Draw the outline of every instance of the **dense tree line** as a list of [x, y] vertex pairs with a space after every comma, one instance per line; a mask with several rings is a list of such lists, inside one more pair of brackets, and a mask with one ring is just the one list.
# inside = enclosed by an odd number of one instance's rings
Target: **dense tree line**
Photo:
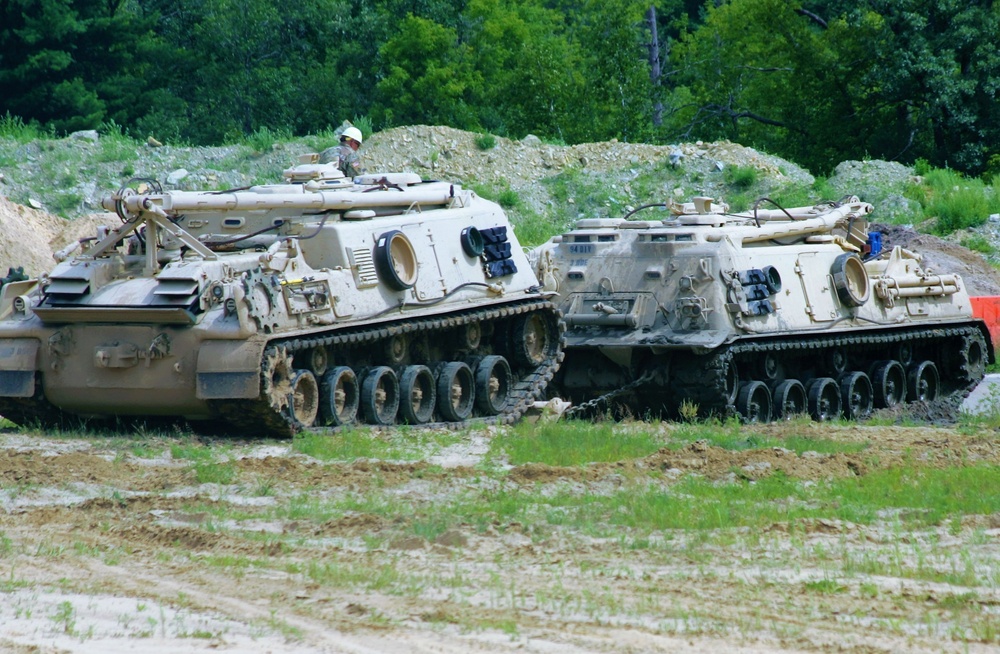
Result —
[[790, 158], [822, 174], [842, 159], [870, 157], [912, 162], [919, 158], [975, 174], [1000, 171], [1000, 112], [994, 99], [1000, 80], [1000, 9], [987, 1], [923, 0], [479, 0], [315, 0], [279, 4], [270, 0], [0, 0], [0, 113], [62, 132], [114, 124], [135, 136], [202, 144], [221, 143], [265, 128], [294, 135], [320, 132], [347, 119], [366, 117], [377, 130], [401, 124], [443, 124], [519, 138], [528, 133], [569, 143], [612, 139], [663, 143], [726, 138]]

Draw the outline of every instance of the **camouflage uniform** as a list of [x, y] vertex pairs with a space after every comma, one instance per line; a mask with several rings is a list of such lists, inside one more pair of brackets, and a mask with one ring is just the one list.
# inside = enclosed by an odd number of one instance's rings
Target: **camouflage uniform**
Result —
[[362, 173], [360, 158], [356, 151], [347, 143], [342, 143], [337, 146], [326, 149], [320, 154], [319, 163], [337, 162], [339, 168], [347, 178], [354, 178]]

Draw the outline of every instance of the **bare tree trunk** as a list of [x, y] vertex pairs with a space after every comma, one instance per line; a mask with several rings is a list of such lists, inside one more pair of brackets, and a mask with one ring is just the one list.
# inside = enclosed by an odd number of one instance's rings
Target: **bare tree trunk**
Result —
[[654, 94], [654, 100], [652, 120], [654, 127], [658, 127], [662, 125], [663, 104], [659, 97], [659, 90], [661, 83], [660, 52], [656, 19], [656, 13], [655, 6], [651, 5], [647, 13], [647, 19], [651, 35], [649, 46], [650, 77]]

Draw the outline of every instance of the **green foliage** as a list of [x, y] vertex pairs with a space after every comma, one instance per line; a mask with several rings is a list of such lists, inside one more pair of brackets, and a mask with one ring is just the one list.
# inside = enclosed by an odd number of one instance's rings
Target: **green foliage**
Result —
[[357, 459], [372, 458], [413, 461], [427, 456], [429, 452], [434, 452], [455, 442], [460, 436], [452, 432], [436, 433], [423, 430], [412, 431], [405, 428], [401, 428], [390, 432], [373, 432], [361, 429], [350, 429], [331, 434], [312, 432], [304, 432], [295, 436], [292, 446], [295, 451], [322, 460], [352, 461]]
[[748, 189], [754, 186], [758, 180], [758, 170], [753, 166], [732, 166], [724, 168], [724, 181], [740, 191]]
[[19, 116], [14, 116], [8, 111], [4, 116], [0, 116], [0, 138], [8, 138], [20, 143], [29, 143], [38, 140], [52, 137], [51, 131], [43, 129], [38, 123], [34, 121], [27, 123]]
[[916, 159], [913, 166], [915, 175], [921, 176], [925, 175], [931, 171], [932, 167], [928, 161], [924, 158], [921, 157]]
[[973, 234], [963, 237], [961, 241], [961, 245], [967, 248], [987, 255], [996, 254], [997, 250], [988, 239], [980, 235]]
[[476, 136], [475, 143], [480, 150], [490, 150], [496, 147], [497, 142], [496, 137], [491, 134], [485, 133]]
[[231, 484], [235, 479], [237, 475], [237, 471], [233, 464], [228, 462], [219, 463], [210, 461], [198, 461], [192, 467], [195, 479], [200, 484], [210, 483], [226, 485]]
[[949, 169], [934, 169], [927, 172], [923, 177], [922, 185], [911, 187], [908, 191], [908, 196], [919, 201], [922, 205], [925, 218], [937, 220], [934, 228], [937, 233], [946, 235], [958, 230], [980, 226], [986, 222], [990, 213], [996, 212], [1000, 206], [1000, 202], [992, 188], [987, 187], [980, 179], [964, 177], [960, 172]]
[[291, 136], [288, 132], [276, 131], [265, 126], [257, 129], [242, 141], [256, 153], [266, 153], [272, 151], [275, 145], [282, 141], [290, 140]]
[[465, 129], [475, 129], [478, 125], [470, 104], [472, 88], [478, 84], [478, 75], [470, 63], [471, 52], [468, 45], [459, 43], [456, 30], [442, 26], [429, 19], [409, 15], [401, 21], [399, 31], [380, 48], [380, 57], [389, 64], [385, 73], [376, 85], [376, 115], [380, 115], [385, 123], [390, 125], [419, 123], [446, 124]]
[[352, 120], [352, 124], [362, 132], [362, 136], [366, 139], [373, 134], [374, 130], [371, 118], [367, 115], [359, 116], [356, 115]]
[[565, 226], [558, 223], [550, 217], [538, 213], [523, 204], [518, 209], [510, 212], [510, 217], [520, 244], [524, 247], [532, 247], [548, 241], [552, 237], [564, 231]]

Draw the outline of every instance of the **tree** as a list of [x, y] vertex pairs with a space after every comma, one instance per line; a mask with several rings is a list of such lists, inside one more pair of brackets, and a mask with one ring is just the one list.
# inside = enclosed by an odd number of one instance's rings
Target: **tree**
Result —
[[470, 105], [472, 89], [478, 86], [478, 75], [472, 66], [470, 47], [458, 43], [456, 30], [410, 14], [402, 21], [399, 32], [387, 41], [379, 50], [386, 71], [376, 86], [376, 102], [373, 112], [385, 125], [430, 123], [445, 124], [464, 129], [474, 129], [478, 127], [476, 115]]
[[71, 0], [11, 0], [0, 4], [0, 78], [0, 113], [9, 113], [30, 118], [59, 129], [78, 129], [96, 127], [104, 118], [105, 106], [93, 88], [84, 80], [76, 58], [81, 36], [87, 30], [87, 18], [79, 14]]
[[822, 27], [800, 12], [799, 4], [782, 0], [736, 0], [708, 9], [703, 25], [685, 35], [672, 52], [672, 61], [682, 73], [680, 96], [687, 95], [691, 104], [674, 116], [675, 125], [685, 135], [709, 139], [725, 138], [775, 152], [821, 171], [829, 169], [844, 151], [857, 150], [860, 130], [858, 106], [862, 99], [856, 80], [866, 72], [867, 60], [859, 58], [855, 46], [864, 35], [862, 29], [852, 35], [843, 22]]
[[653, 134], [652, 115], [653, 92], [648, 57], [648, 31], [645, 14], [648, 9], [648, 0], [586, 0], [579, 11], [571, 13], [571, 29], [575, 38], [583, 47], [586, 57], [583, 68], [586, 76], [587, 95], [594, 104], [592, 137], [603, 140], [613, 137], [633, 141], [649, 138]]
[[938, 166], [951, 165], [969, 172], [979, 172], [997, 150], [995, 144], [1000, 136], [1000, 122], [995, 97], [1000, 81], [1000, 56], [994, 36], [1000, 26], [1000, 9], [985, 1], [955, 2], [951, 0], [872, 0], [859, 7], [853, 2], [832, 1], [812, 3], [815, 11], [841, 17], [850, 26], [866, 25], [865, 53], [869, 64], [859, 80], [866, 90], [864, 105], [880, 108], [876, 115], [868, 114], [864, 118], [870, 126], [872, 155], [884, 158], [900, 158], [911, 161], [921, 156]]

